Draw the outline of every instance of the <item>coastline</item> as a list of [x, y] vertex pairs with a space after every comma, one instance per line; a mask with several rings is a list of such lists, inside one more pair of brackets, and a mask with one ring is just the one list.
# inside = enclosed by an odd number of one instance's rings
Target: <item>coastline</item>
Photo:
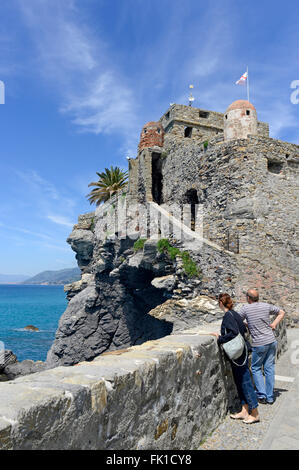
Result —
[[[67, 305], [67, 300], [64, 292], [63, 285], [47, 285], [7, 284], [0, 284], [0, 340], [5, 350], [11, 350], [17, 356], [18, 361], [27, 360], [39, 360], [44, 361], [54, 339], [59, 320]], [[24, 329], [28, 325], [34, 325], [39, 331], [32, 331]]]

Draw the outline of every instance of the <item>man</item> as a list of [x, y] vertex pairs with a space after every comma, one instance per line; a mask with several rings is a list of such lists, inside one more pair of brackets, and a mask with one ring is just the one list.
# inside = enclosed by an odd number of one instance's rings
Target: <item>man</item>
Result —
[[[246, 295], [248, 304], [244, 306], [238, 311], [244, 321], [246, 320], [252, 340], [252, 355], [251, 368], [259, 403], [268, 404], [274, 404], [275, 365], [277, 342], [274, 333], [275, 329], [286, 313], [278, 307], [267, 303], [259, 302], [259, 295], [258, 291], [254, 289], [249, 289]], [[270, 314], [277, 314], [275, 319], [271, 324]], [[262, 371], [263, 366], [264, 376]]]

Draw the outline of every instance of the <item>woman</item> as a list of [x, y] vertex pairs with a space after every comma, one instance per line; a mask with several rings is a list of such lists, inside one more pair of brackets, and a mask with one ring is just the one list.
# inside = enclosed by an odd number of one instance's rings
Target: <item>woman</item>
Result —
[[[238, 419], [243, 420], [244, 423], [249, 424], [260, 422], [258, 410], [258, 401], [251, 378], [248, 363], [248, 348], [250, 347], [249, 343], [246, 343], [247, 349], [245, 347], [242, 356], [233, 362], [231, 361], [232, 372], [242, 406], [242, 410], [238, 414], [229, 415], [233, 419]], [[233, 303], [231, 297], [225, 293], [219, 295], [218, 299], [220, 308], [225, 312], [221, 326], [221, 334], [215, 333], [210, 333], [217, 338], [218, 345], [228, 342], [237, 336], [240, 332], [246, 341], [244, 336], [246, 332], [246, 328], [240, 315], [233, 310]]]

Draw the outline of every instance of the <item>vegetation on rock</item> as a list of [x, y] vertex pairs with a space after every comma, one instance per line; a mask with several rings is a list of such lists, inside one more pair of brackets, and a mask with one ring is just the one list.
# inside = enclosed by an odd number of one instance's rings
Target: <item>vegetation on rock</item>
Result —
[[135, 252], [140, 251], [138, 250], [143, 250], [145, 242], [146, 242], [146, 239], [144, 238], [140, 238], [135, 242], [133, 247]]
[[177, 256], [181, 258], [183, 263], [183, 268], [185, 272], [188, 277], [198, 277], [201, 273], [200, 269], [195, 262], [191, 257], [188, 251], [182, 251], [170, 244], [169, 239], [160, 239], [157, 244], [157, 248], [160, 253], [166, 252], [173, 261]]

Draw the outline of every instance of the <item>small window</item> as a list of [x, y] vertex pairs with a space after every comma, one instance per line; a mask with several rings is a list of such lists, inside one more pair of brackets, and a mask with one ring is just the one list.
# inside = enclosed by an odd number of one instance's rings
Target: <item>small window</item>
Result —
[[249, 116], [250, 114], [250, 110], [246, 110], [246, 115]]
[[225, 119], [227, 119], [227, 113], [225, 116]]
[[192, 134], [192, 127], [186, 127], [184, 131], [184, 137], [189, 138], [191, 138]]
[[157, 129], [157, 130], [160, 135], [160, 128]]
[[206, 120], [209, 116], [209, 112], [203, 111], [199, 111], [199, 117], [201, 118], [205, 118]]
[[147, 132], [147, 129], [144, 129], [144, 134], [148, 133]]
[[168, 111], [165, 115], [165, 118], [168, 119], [169, 119], [170, 115], [170, 114]]
[[275, 174], [279, 174], [281, 171], [283, 167], [283, 164], [280, 162], [272, 161], [268, 160], [268, 165], [267, 163], [268, 171]]
[[286, 156], [286, 159], [288, 159], [290, 155], [288, 154], [284, 155]]

